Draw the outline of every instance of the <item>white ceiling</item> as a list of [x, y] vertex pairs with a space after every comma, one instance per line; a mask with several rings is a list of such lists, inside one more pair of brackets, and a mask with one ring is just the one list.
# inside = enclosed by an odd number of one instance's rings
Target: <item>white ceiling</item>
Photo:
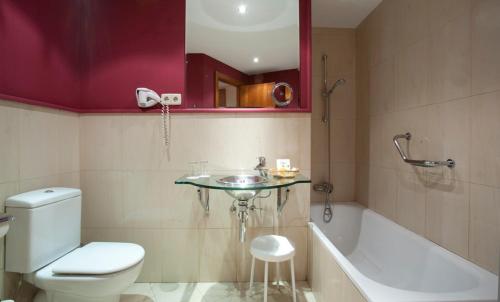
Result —
[[349, 28], [356, 28], [361, 22], [382, 0], [312, 0], [312, 21], [313, 27], [326, 27]]
[[[299, 37], [298, 0], [186, 0], [186, 52], [191, 53], [204, 53], [247, 74], [255, 74], [272, 71], [299, 68]], [[248, 7], [244, 15], [238, 13], [238, 7], [243, 4]], [[254, 57], [260, 58], [258, 63], [253, 62]]]
[[[186, 52], [191, 53], [204, 53], [247, 74], [255, 74], [272, 71], [299, 68], [299, 23], [298, 0], [186, 0]], [[382, 0], [312, 0], [312, 19], [313, 27], [332, 27], [355, 28]], [[238, 11], [240, 5], [246, 5], [246, 13], [241, 15]], [[260, 58], [258, 64], [253, 61], [254, 57]]]

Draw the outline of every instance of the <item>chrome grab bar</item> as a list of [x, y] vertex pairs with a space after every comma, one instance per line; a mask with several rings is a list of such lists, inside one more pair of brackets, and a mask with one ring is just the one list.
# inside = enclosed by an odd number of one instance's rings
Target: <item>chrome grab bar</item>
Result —
[[401, 157], [405, 162], [415, 166], [425, 167], [429, 167], [446, 166], [450, 168], [456, 167], [455, 166], [455, 161], [451, 159], [444, 161], [421, 160], [419, 160], [409, 159], [403, 151], [400, 146], [398, 140], [402, 138], [406, 139], [408, 142], [411, 138], [411, 134], [408, 132], [409, 133], [395, 135], [393, 139], [393, 142]]

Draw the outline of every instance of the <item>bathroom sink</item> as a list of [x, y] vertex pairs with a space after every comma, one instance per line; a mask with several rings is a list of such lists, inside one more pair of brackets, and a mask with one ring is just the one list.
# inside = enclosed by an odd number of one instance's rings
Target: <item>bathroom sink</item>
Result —
[[[232, 190], [225, 190], [225, 192], [234, 198], [241, 201], [245, 201], [249, 200], [253, 198], [261, 192], [261, 189], [252, 189], [252, 186], [262, 184], [268, 182], [267, 178], [261, 176], [255, 175], [233, 175], [218, 179], [217, 182], [235, 188]], [[250, 189], [244, 189], [248, 187]]]
[[241, 186], [249, 186], [257, 184], [259, 184], [267, 182], [267, 178], [261, 177], [263, 176], [253, 175], [232, 175], [234, 176], [230, 176], [224, 177], [218, 180], [217, 181], [224, 184], [238, 187]]

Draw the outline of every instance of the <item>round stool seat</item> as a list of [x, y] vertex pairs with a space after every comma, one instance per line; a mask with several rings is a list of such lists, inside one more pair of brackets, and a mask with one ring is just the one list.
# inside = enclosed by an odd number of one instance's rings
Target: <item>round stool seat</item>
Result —
[[250, 252], [254, 257], [263, 261], [270, 262], [280, 262], [289, 260], [293, 258], [295, 254], [295, 249], [291, 243], [286, 237], [275, 235], [268, 235], [264, 236], [261, 236], [254, 239], [251, 244]]

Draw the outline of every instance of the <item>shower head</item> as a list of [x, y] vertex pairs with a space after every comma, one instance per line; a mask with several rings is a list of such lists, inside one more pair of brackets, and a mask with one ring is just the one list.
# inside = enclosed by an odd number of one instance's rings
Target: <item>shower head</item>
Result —
[[339, 86], [345, 84], [346, 80], [342, 78], [340, 79], [338, 79], [326, 93], [328, 95], [329, 95]]

